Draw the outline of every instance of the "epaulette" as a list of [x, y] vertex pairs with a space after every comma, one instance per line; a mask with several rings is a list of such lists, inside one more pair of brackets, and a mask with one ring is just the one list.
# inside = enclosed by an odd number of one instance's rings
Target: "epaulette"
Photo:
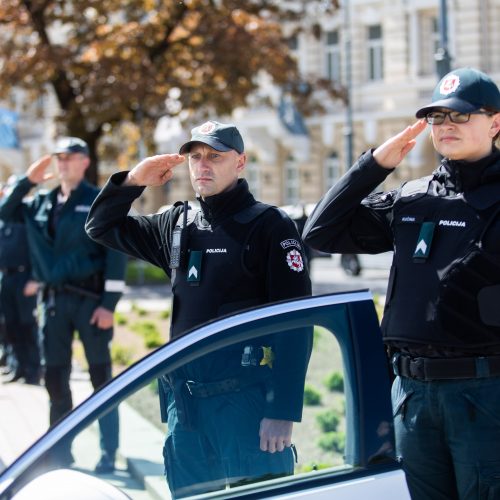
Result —
[[428, 193], [429, 186], [434, 176], [430, 175], [421, 178], [409, 181], [403, 184], [401, 189], [400, 198], [404, 201], [410, 201], [409, 199], [413, 200], [417, 197], [420, 197]]

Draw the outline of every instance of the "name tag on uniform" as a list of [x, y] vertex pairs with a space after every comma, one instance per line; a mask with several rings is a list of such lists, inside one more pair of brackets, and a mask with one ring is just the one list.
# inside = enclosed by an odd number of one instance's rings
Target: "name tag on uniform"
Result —
[[187, 282], [192, 286], [198, 286], [200, 282], [201, 278], [202, 255], [202, 251], [190, 251], [189, 261], [187, 271]]

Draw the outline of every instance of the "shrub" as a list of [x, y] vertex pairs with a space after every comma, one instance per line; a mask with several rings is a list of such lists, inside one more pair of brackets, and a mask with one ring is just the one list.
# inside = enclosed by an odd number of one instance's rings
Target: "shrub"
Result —
[[156, 348], [162, 345], [163, 345], [163, 340], [160, 334], [157, 330], [153, 331], [150, 331], [146, 333], [145, 338], [145, 346], [148, 348]]
[[340, 415], [334, 410], [328, 410], [322, 413], [321, 413], [316, 416], [316, 420], [322, 432], [332, 432], [336, 431], [338, 426], [340, 422]]
[[316, 345], [320, 340], [322, 336], [322, 328], [317, 326], [314, 326], [313, 333], [313, 344]]
[[170, 318], [171, 314], [171, 312], [170, 310], [166, 310], [160, 313], [160, 319], [166, 319]]
[[146, 316], [148, 313], [146, 309], [142, 308], [140, 308], [134, 301], [131, 306], [132, 311], [134, 312], [139, 316]]
[[343, 376], [341, 373], [337, 372], [332, 372], [327, 378], [324, 383], [325, 383], [326, 387], [331, 391], [336, 391], [343, 392], [344, 388], [344, 381]]
[[169, 279], [163, 270], [151, 264], [137, 260], [129, 260], [126, 269], [126, 283], [134, 285], [151, 284], [165, 284], [169, 283]]
[[343, 453], [345, 448], [345, 433], [341, 432], [327, 432], [318, 439], [318, 444], [322, 450], [327, 451], [334, 451], [339, 453]]
[[305, 389], [304, 390], [304, 405], [309, 406], [317, 406], [321, 404], [321, 394], [315, 389], [311, 386], [306, 385]]
[[119, 365], [124, 366], [129, 366], [132, 362], [133, 357], [132, 350], [128, 347], [117, 344], [112, 344], [111, 348], [111, 352], [112, 362]]
[[320, 470], [332, 467], [332, 463], [321, 462], [319, 463], [308, 463], [301, 466], [297, 466], [295, 470], [295, 473], [303, 473]]
[[120, 325], [125, 325], [128, 323], [128, 319], [127, 318], [123, 313], [119, 312], [115, 312], [114, 314], [114, 318], [117, 324]]
[[155, 348], [160, 346], [164, 343], [160, 333], [157, 326], [155, 322], [149, 321], [144, 321], [140, 322], [137, 322], [131, 325], [131, 330], [135, 332], [143, 337], [147, 348]]

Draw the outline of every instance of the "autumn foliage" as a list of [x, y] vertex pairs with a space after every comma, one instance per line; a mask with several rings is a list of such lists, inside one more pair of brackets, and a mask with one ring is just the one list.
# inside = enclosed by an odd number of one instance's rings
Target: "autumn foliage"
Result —
[[24, 88], [33, 99], [47, 90], [54, 92], [61, 110], [61, 132], [85, 138], [91, 147], [95, 167], [96, 163], [96, 145], [104, 130], [128, 120], [135, 121], [139, 113], [143, 120], [154, 122], [162, 115], [205, 111], [223, 115], [244, 104], [248, 95], [256, 88], [258, 75], [265, 71], [278, 84], [283, 85], [297, 81], [296, 67], [282, 33], [280, 20], [301, 13], [286, 11], [274, 1], [235, 0], [1, 0], [0, 5], [0, 98], [6, 98], [13, 87]]

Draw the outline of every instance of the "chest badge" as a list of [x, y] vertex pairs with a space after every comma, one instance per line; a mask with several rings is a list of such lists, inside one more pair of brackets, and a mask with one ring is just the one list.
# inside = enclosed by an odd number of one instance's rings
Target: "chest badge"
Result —
[[435, 227], [435, 223], [431, 222], [424, 222], [421, 227], [416, 246], [413, 256], [414, 261], [418, 262], [422, 262], [426, 260], [430, 253], [433, 236]]
[[191, 251], [190, 253], [188, 266], [187, 271], [187, 282], [192, 286], [198, 286], [201, 280], [202, 251]]
[[294, 249], [294, 250], [289, 251], [286, 256], [286, 260], [288, 265], [292, 271], [299, 272], [300, 272], [304, 269], [304, 265], [302, 257], [300, 252]]

